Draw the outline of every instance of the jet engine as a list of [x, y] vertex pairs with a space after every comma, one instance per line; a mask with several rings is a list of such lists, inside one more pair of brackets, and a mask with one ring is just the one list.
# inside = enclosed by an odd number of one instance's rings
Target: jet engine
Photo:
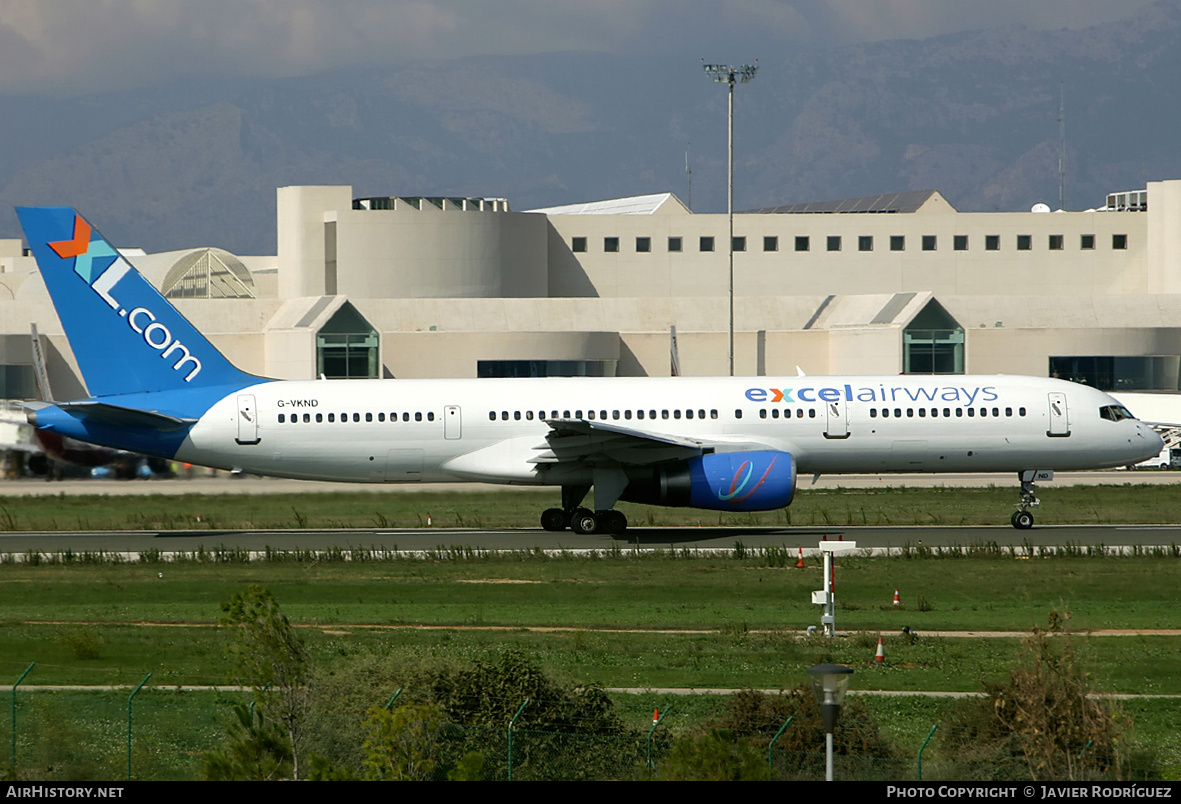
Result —
[[756, 511], [780, 509], [788, 506], [792, 500], [796, 484], [796, 466], [790, 453], [776, 451], [754, 451], [706, 454], [684, 461], [651, 467], [647, 476], [633, 477], [620, 499], [632, 502], [673, 507], [692, 507], [710, 510], [735, 511]]

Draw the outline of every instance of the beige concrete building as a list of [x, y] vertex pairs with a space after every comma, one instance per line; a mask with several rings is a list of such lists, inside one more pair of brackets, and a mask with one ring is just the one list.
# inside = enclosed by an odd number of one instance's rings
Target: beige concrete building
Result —
[[[130, 260], [243, 369], [276, 377], [454, 377], [556, 375], [669, 375], [675, 360], [682, 375], [727, 374], [729, 333], [727, 219], [724, 214], [693, 214], [671, 193], [515, 213], [502, 198], [355, 198], [347, 186], [298, 186], [278, 189], [277, 256], [242, 257], [214, 248], [149, 255], [127, 251]], [[1055, 374], [1115, 390], [1181, 390], [1181, 180], [1150, 182], [1144, 190], [1113, 194], [1095, 209], [1079, 212], [959, 213], [935, 190], [737, 213], [734, 224], [735, 369], [738, 374], [808, 374], [985, 373]], [[84, 392], [45, 290], [18, 240], [0, 241], [0, 397], [21, 398], [33, 394], [29, 324], [35, 322], [46, 341], [51, 381], [59, 398]]]

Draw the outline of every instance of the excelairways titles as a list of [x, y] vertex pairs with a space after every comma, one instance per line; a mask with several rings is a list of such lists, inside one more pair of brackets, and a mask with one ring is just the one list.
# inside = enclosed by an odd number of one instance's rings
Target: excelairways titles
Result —
[[998, 397], [995, 386], [980, 386], [972, 387], [950, 386], [917, 387], [880, 385], [876, 387], [861, 386], [856, 388], [849, 384], [838, 387], [769, 388], [751, 388], [746, 390], [745, 395], [748, 400], [758, 403], [766, 402], [775, 403], [856, 401], [867, 402], [913, 402], [930, 401], [959, 402], [971, 407], [976, 401], [985, 402], [997, 401]]

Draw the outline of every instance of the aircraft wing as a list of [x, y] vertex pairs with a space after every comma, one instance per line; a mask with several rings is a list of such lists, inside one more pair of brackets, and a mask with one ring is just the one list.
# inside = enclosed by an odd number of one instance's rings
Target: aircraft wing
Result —
[[535, 447], [538, 453], [531, 463], [592, 462], [603, 459], [626, 465], [645, 465], [697, 456], [714, 449], [718, 442], [646, 431], [601, 421], [566, 419], [546, 420], [551, 429], [545, 438], [545, 443]]

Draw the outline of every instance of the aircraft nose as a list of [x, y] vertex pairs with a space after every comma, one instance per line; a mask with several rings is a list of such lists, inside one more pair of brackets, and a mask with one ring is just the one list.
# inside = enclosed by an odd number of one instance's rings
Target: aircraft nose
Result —
[[1150, 447], [1158, 453], [1164, 449], [1164, 441], [1162, 437], [1158, 432], [1148, 425], [1143, 423], [1139, 423], [1138, 430], [1138, 435], [1146, 440], [1146, 448]]

